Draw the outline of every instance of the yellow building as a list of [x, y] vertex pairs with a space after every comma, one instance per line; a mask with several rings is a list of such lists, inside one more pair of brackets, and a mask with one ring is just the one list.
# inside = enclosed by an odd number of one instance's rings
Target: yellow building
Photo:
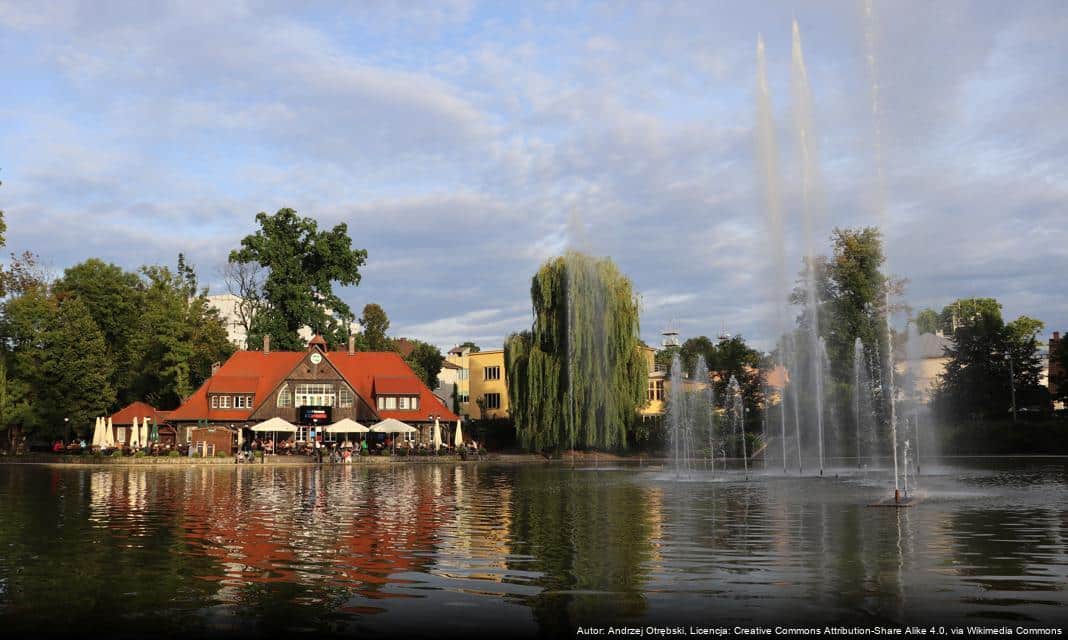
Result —
[[665, 387], [666, 371], [658, 370], [655, 361], [656, 349], [641, 343], [640, 347], [646, 360], [648, 369], [648, 379], [645, 405], [639, 408], [639, 415], [644, 419], [658, 417], [664, 415], [666, 405]]
[[457, 391], [460, 414], [470, 419], [496, 419], [509, 417], [509, 408], [503, 349], [472, 351], [468, 348], [457, 347], [449, 352], [446, 360], [460, 367], [457, 383]]

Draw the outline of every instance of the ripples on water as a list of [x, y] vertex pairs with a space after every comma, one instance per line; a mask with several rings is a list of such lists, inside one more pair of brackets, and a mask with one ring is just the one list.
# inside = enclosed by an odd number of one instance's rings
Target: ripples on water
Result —
[[113, 633], [252, 634], [283, 632], [404, 634], [434, 628], [475, 635], [502, 628], [514, 635], [573, 635], [577, 624], [738, 624], [804, 622], [1057, 622], [1066, 616], [1068, 496], [1064, 464], [1027, 462], [976, 468], [942, 467], [919, 479], [919, 505], [908, 509], [868, 508], [886, 489], [885, 478], [858, 475], [824, 479], [719, 477], [716, 481], [676, 482], [667, 474], [633, 468], [584, 470], [565, 467], [468, 465], [126, 468], [0, 466], [0, 619], [10, 631], [74, 631], [88, 625]]

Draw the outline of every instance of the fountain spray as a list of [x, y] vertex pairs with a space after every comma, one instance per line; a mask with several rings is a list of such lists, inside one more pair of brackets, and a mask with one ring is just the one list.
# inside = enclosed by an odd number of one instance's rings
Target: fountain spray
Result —
[[[785, 263], [784, 226], [781, 201], [781, 175], [778, 164], [778, 150], [775, 134], [774, 121], [767, 76], [765, 46], [762, 36], [758, 35], [756, 50], [758, 71], [757, 94], [757, 131], [761, 173], [764, 180], [765, 206], [769, 232], [770, 255], [774, 258], [775, 276], [773, 294], [780, 336], [786, 334], [786, 321], [787, 283]], [[780, 400], [780, 419], [782, 445], [783, 473], [787, 473], [786, 410], [786, 388], [784, 383]], [[780, 353], [780, 359], [785, 366], [785, 353]], [[784, 341], [783, 350], [787, 347]]]
[[807, 264], [805, 271], [806, 304], [810, 312], [808, 327], [809, 356], [815, 388], [816, 414], [820, 475], [824, 474], [823, 447], [823, 425], [824, 383], [818, 343], [820, 332], [819, 323], [818, 298], [816, 290], [815, 251], [813, 237], [813, 218], [819, 196], [817, 187], [819, 183], [812, 112], [811, 95], [803, 53], [798, 23], [795, 19], [792, 26], [792, 85], [794, 97], [794, 119], [801, 159], [802, 181], [802, 207]]

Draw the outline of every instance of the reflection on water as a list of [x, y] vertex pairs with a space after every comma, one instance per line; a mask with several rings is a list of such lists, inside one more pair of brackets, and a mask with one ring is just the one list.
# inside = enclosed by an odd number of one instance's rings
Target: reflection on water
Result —
[[15, 632], [73, 631], [90, 625], [109, 633], [260, 634], [284, 632], [401, 634], [431, 628], [478, 634], [506, 628], [511, 635], [573, 636], [577, 625], [631, 624], [882, 623], [966, 622], [1048, 624], [1063, 621], [1068, 600], [1068, 491], [1063, 463], [1019, 462], [942, 468], [922, 479], [921, 503], [910, 509], [867, 508], [884, 490], [866, 479], [775, 478], [748, 482], [673, 482], [638, 469], [581, 470], [564, 467], [467, 465], [131, 468], [0, 466], [0, 622]]

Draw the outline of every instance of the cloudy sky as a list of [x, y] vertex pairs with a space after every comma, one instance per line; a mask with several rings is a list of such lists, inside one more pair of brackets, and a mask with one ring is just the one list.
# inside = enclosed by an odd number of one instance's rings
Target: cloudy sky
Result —
[[[1010, 317], [1025, 313], [1068, 331], [1068, 164], [1068, 4], [1061, 2], [875, 2], [870, 22], [862, 2], [552, 2], [545, 4], [440, 0], [429, 2], [298, 3], [136, 2], [0, 2], [0, 208], [6, 211], [9, 250], [34, 250], [56, 271], [93, 256], [133, 269], [144, 263], [172, 263], [185, 252], [217, 293], [226, 254], [254, 229], [254, 214], [290, 206], [328, 226], [345, 221], [356, 246], [370, 253], [361, 284], [342, 293], [355, 310], [376, 301], [390, 314], [394, 334], [420, 337], [445, 347], [470, 339], [489, 347], [530, 324], [529, 279], [540, 263], [571, 245], [612, 258], [633, 281], [643, 300], [642, 336], [653, 343], [669, 321], [686, 337], [729, 330], [766, 346], [774, 328], [769, 275], [772, 265], [755, 141], [756, 39], [764, 35], [788, 220], [786, 265], [793, 273], [801, 262], [800, 184], [790, 91], [791, 21], [798, 20], [811, 86], [823, 206], [814, 230], [823, 248], [833, 226], [884, 225], [891, 270], [910, 279], [909, 304], [939, 307], [961, 296], [996, 296]], [[878, 188], [866, 32], [870, 28], [878, 80], [884, 187]]]

